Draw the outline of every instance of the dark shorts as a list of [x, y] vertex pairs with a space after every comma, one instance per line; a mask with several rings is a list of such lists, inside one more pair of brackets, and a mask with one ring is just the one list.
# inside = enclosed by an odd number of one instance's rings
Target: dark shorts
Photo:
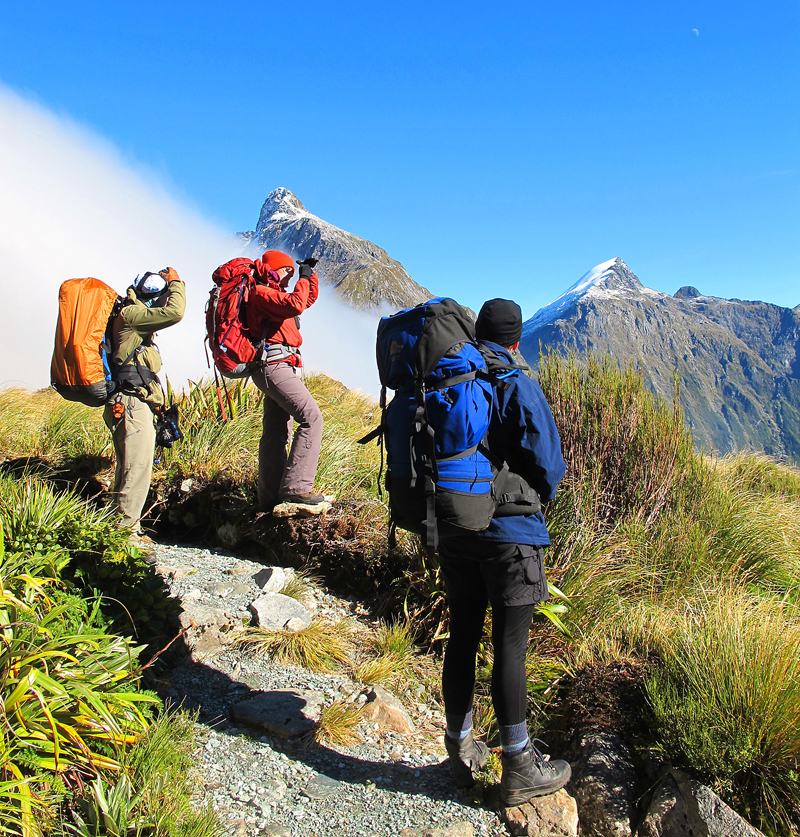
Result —
[[447, 590], [448, 598], [462, 600], [487, 597], [490, 602], [507, 606], [536, 604], [549, 599], [543, 559], [545, 548], [521, 544], [510, 544], [485, 541], [460, 539], [457, 546], [453, 543], [440, 543], [439, 558]]

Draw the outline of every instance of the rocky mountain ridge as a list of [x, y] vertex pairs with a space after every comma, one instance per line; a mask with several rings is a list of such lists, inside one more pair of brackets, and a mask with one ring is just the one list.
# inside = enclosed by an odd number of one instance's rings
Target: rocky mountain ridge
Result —
[[581, 354], [590, 350], [613, 358], [621, 364], [632, 363], [641, 371], [653, 391], [671, 401], [676, 372], [681, 382], [681, 402], [697, 446], [723, 454], [736, 450], [753, 449], [800, 462], [800, 305], [791, 309], [768, 303], [706, 296], [692, 286], [681, 287], [673, 296], [645, 287], [620, 258], [597, 265], [551, 304], [541, 309], [524, 324], [520, 350], [530, 364], [537, 364], [540, 346]]
[[310, 213], [296, 196], [286, 188], [280, 187], [267, 194], [255, 230], [238, 234], [245, 244], [257, 246], [261, 249], [281, 249], [299, 258], [316, 257], [319, 261], [318, 272], [322, 281], [332, 286], [347, 303], [356, 308], [371, 310], [384, 309], [391, 311], [412, 306], [431, 298], [433, 294], [413, 281], [401, 264], [375, 244], [343, 230]]

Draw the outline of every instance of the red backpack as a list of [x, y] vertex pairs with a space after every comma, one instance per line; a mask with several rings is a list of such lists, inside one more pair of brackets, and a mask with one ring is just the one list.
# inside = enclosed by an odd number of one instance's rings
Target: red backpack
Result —
[[247, 301], [255, 286], [253, 274], [254, 262], [246, 258], [236, 258], [218, 267], [212, 275], [214, 283], [206, 309], [206, 339], [211, 351], [216, 367], [226, 378], [246, 378], [259, 354], [259, 344], [252, 341], [244, 323]]

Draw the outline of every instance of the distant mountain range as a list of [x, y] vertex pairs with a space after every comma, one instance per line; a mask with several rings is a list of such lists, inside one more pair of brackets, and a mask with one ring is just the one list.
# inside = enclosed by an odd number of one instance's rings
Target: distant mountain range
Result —
[[413, 306], [430, 298], [434, 295], [413, 281], [400, 263], [375, 244], [340, 229], [310, 213], [296, 196], [286, 188], [280, 187], [269, 193], [262, 207], [255, 230], [238, 234], [245, 243], [255, 245], [262, 249], [280, 249], [299, 258], [315, 257], [320, 261], [318, 272], [322, 281], [332, 286], [338, 294], [353, 307], [371, 310], [384, 309], [390, 311]]
[[[682, 405], [697, 446], [723, 454], [736, 450], [754, 449], [800, 462], [800, 304], [794, 310], [767, 303], [707, 297], [693, 287], [683, 287], [673, 296], [645, 287], [621, 259], [615, 258], [592, 269], [551, 304], [541, 309], [524, 324], [520, 350], [533, 367], [538, 363], [540, 343], [564, 353], [574, 350], [579, 356], [589, 350], [612, 357], [621, 364], [634, 363], [652, 390], [671, 401], [675, 372], [680, 376]], [[347, 304], [360, 309], [391, 312], [425, 301], [435, 295], [412, 280], [401, 264], [376, 245], [312, 215], [292, 192], [282, 187], [267, 194], [255, 229], [238, 235], [253, 248], [285, 250], [298, 258], [313, 256], [320, 260], [319, 275]], [[514, 287], [493, 290], [499, 295], [514, 297]]]
[[599, 355], [609, 355], [621, 364], [632, 362], [641, 371], [652, 390], [671, 401], [675, 371], [680, 376], [682, 405], [697, 445], [722, 454], [736, 450], [754, 449], [800, 462], [800, 306], [790, 309], [767, 303], [705, 296], [693, 287], [683, 287], [672, 296], [645, 287], [622, 260], [615, 258], [592, 269], [551, 304], [541, 309], [524, 324], [520, 349], [529, 364], [538, 363], [540, 345], [566, 353], [572, 350], [579, 354], [592, 350]]

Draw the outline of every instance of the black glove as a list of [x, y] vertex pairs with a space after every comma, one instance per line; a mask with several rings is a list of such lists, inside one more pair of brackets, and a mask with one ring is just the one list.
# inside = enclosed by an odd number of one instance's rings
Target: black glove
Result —
[[318, 262], [318, 260], [311, 257], [301, 261], [297, 260], [297, 264], [299, 265], [299, 278], [309, 278], [314, 274], [314, 269]]

